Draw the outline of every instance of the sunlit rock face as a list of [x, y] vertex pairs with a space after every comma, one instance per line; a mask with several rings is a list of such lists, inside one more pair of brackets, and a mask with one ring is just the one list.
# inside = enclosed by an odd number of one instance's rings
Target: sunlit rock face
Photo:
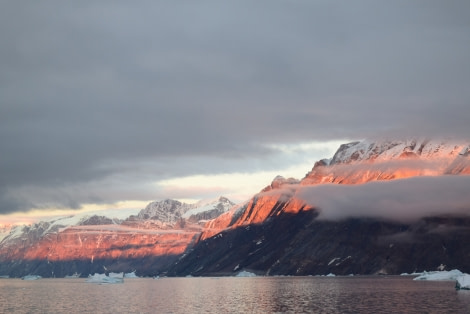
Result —
[[183, 253], [187, 246], [198, 233], [193, 231], [180, 230], [166, 231], [133, 228], [117, 225], [96, 225], [92, 226], [78, 226], [70, 227], [56, 233], [48, 233], [38, 238], [27, 232], [17, 239], [13, 239], [2, 246], [1, 253], [2, 259], [17, 260], [23, 259], [34, 260], [41, 259], [51, 261], [70, 260], [77, 259], [84, 260], [126, 258], [132, 258], [156, 255], [175, 255]]
[[241, 270], [246, 269], [261, 275], [309, 275], [334, 273], [343, 275], [352, 274], [397, 274], [421, 270], [433, 270], [443, 266], [461, 268], [469, 271], [470, 259], [468, 255], [469, 245], [465, 239], [470, 235], [470, 220], [467, 215], [459, 216], [450, 215], [423, 217], [407, 222], [392, 221], [387, 219], [345, 216], [337, 220], [322, 220], [320, 211], [305, 202], [301, 192], [326, 184], [341, 185], [347, 184], [359, 186], [369, 182], [429, 176], [468, 175], [470, 170], [469, 143], [425, 140], [406, 140], [408, 141], [356, 142], [342, 145], [331, 159], [324, 159], [316, 162], [312, 170], [300, 181], [278, 177], [268, 186], [246, 203], [207, 223], [204, 231], [194, 249], [171, 268], [170, 273], [182, 275], [232, 275]]
[[316, 162], [313, 168], [302, 180], [286, 179], [280, 176], [276, 177], [273, 182], [256, 195], [248, 202], [242, 206], [229, 212], [207, 223], [200, 239], [206, 239], [227, 228], [235, 228], [242, 225], [262, 223], [268, 218], [277, 216], [281, 213], [289, 213], [293, 214], [313, 208], [304, 202], [298, 194], [298, 187], [325, 184], [360, 184], [373, 181], [402, 179], [418, 176], [461, 175], [470, 174], [470, 142], [415, 139], [401, 141], [391, 140], [354, 142], [341, 145], [337, 151], [331, 159], [324, 159]]
[[373, 142], [369, 141], [357, 142], [342, 145], [330, 160], [324, 160], [317, 162], [311, 171], [301, 180], [300, 185], [314, 185], [326, 183], [345, 184], [359, 184], [374, 181], [399, 179], [417, 176], [435, 176], [451, 174], [458, 175], [470, 173], [470, 159], [469, 155], [470, 141], [414, 140]]
[[419, 176], [453, 174], [468, 174], [470, 170], [470, 158], [468, 158], [469, 142], [426, 140], [409, 140], [405, 141], [394, 141], [372, 142], [368, 141], [351, 143], [342, 145], [329, 162], [317, 163], [301, 182], [302, 185], [310, 185], [326, 183], [351, 184], [357, 184], [380, 180], [389, 180]]

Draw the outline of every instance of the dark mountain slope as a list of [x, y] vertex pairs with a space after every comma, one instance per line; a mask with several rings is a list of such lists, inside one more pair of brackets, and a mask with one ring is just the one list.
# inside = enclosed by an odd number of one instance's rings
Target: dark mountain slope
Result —
[[216, 236], [200, 242], [170, 269], [169, 275], [189, 275], [198, 276], [221, 275], [233, 275], [244, 269], [262, 275], [325, 275], [331, 273], [339, 275], [358, 274], [399, 274], [405, 272], [456, 268], [470, 273], [470, 218], [444, 217], [426, 218], [412, 224], [406, 224], [358, 218], [344, 220], [336, 222], [318, 220], [314, 209], [293, 214], [283, 214], [270, 218], [263, 223], [244, 226], [222, 232]]

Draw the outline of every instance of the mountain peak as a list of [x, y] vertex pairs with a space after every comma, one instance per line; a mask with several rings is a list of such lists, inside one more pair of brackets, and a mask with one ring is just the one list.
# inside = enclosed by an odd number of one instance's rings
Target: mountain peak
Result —
[[265, 187], [262, 191], [262, 192], [266, 192], [274, 189], [278, 189], [285, 185], [297, 184], [300, 182], [299, 180], [294, 178], [290, 178], [286, 179], [286, 178], [280, 175], [277, 175], [273, 180], [269, 186]]
[[359, 142], [353, 142], [341, 145], [332, 158], [330, 165], [339, 164], [347, 164], [355, 162], [370, 160], [371, 161], [376, 160], [385, 161], [393, 159], [398, 159], [414, 157], [429, 158], [444, 158], [455, 157], [467, 148], [468, 152], [469, 143], [464, 141], [427, 139], [406, 139], [404, 140], [380, 140], [374, 141], [366, 140]]
[[425, 175], [460, 174], [470, 174], [470, 160], [466, 157], [470, 148], [469, 141], [417, 139], [406, 139], [404, 140], [384, 140], [353, 142], [341, 145], [334, 155], [330, 162], [324, 160], [316, 162], [313, 168], [302, 181], [303, 185], [326, 183], [347, 183], [352, 184], [378, 180], [386, 180]]

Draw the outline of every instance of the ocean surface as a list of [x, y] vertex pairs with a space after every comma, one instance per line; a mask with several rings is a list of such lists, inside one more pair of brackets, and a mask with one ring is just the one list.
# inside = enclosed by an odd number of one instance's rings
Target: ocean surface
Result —
[[409, 276], [371, 277], [262, 277], [240, 278], [234, 277], [212, 278], [126, 278], [123, 284], [106, 284], [86, 283], [84, 278], [62, 279], [43, 279], [32, 281], [25, 281], [18, 279], [0, 279], [0, 313], [470, 313], [470, 291], [456, 291], [452, 281], [414, 281]]

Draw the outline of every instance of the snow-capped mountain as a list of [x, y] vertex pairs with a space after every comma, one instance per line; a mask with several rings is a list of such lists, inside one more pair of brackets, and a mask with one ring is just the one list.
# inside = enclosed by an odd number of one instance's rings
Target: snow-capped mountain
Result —
[[370, 141], [354, 142], [341, 145], [337, 151], [331, 159], [318, 161], [311, 171], [302, 179], [301, 184], [306, 185], [329, 183], [355, 184], [381, 180], [388, 180], [419, 176], [454, 174], [470, 174], [470, 161], [468, 157], [470, 145], [470, 141], [417, 140], [394, 141], [390, 140], [384, 141]]
[[0, 225], [0, 242], [8, 235], [9, 235], [12, 228], [14, 228], [15, 227], [9, 224], [7, 225]]
[[341, 145], [330, 161], [329, 165], [342, 164], [348, 164], [354, 162], [369, 160], [378, 161], [389, 161], [394, 159], [413, 158], [423, 158], [427, 159], [446, 158], [454, 158], [460, 155], [465, 155], [469, 149], [469, 142], [457, 141], [434, 140], [422, 139], [410, 139], [401, 141], [397, 140], [373, 141], [366, 140], [359, 142], [354, 142]]
[[147, 219], [158, 220], [164, 223], [170, 224], [174, 224], [180, 219], [184, 213], [191, 209], [192, 205], [175, 200], [168, 199], [161, 201], [155, 201], [148, 204], [145, 209], [141, 210], [138, 214], [137, 217], [141, 219]]
[[167, 224], [173, 225], [183, 218], [191, 222], [197, 222], [201, 220], [207, 220], [212, 219], [227, 211], [235, 205], [235, 204], [225, 197], [221, 197], [213, 200], [203, 200], [193, 204], [182, 203], [180, 201], [168, 199], [161, 201], [150, 202], [146, 207], [138, 213], [137, 217], [141, 219], [146, 219], [157, 220]]
[[341, 145], [332, 158], [317, 161], [312, 169], [302, 180], [286, 179], [280, 176], [274, 178], [273, 182], [256, 195], [241, 208], [228, 214], [220, 216], [216, 219], [209, 222], [202, 237], [204, 239], [217, 234], [217, 229], [222, 230], [229, 227], [235, 228], [237, 226], [263, 222], [270, 217], [276, 216], [283, 212], [294, 214], [312, 207], [302, 199], [298, 197], [296, 185], [305, 186], [324, 184], [360, 184], [368, 182], [400, 179], [421, 176], [458, 175], [470, 174], [470, 141], [454, 141], [409, 139], [402, 141], [398, 140], [370, 141], [354, 142]]
[[[149, 270], [149, 266], [142, 263], [142, 259], [147, 259], [151, 264], [158, 263], [153, 269], [154, 272], [176, 259], [200, 234], [202, 227], [199, 223], [200, 220], [213, 218], [226, 211], [234, 204], [226, 198], [221, 196], [219, 199], [192, 204], [185, 204], [175, 200], [167, 200], [151, 203], [144, 209], [139, 212], [135, 210], [115, 210], [83, 213], [64, 217], [58, 217], [28, 225], [5, 228], [3, 238], [0, 243], [0, 275], [23, 276], [33, 271], [43, 276], [63, 276], [75, 272], [85, 274], [102, 271], [102, 267], [119, 271], [137, 270], [142, 274]], [[72, 270], [63, 265], [73, 266]], [[76, 261], [81, 261], [78, 265]]]
[[[65, 217], [26, 226], [4, 229], [3, 234], [8, 233], [0, 243], [0, 275], [21, 276], [32, 272], [44, 276], [61, 276], [75, 272], [85, 274], [107, 270], [116, 272], [136, 270], [139, 275], [150, 275], [167, 272], [172, 275], [228, 275], [243, 269], [249, 269], [261, 274], [283, 274], [298, 275], [334, 273], [341, 274], [357, 273], [367, 274], [411, 272], [417, 270], [429, 270], [442, 264], [470, 271], [469, 242], [465, 240], [470, 236], [470, 204], [466, 201], [453, 203], [459, 208], [459, 214], [440, 211], [443, 215], [432, 214], [407, 223], [361, 216], [347, 216], [342, 220], [321, 220], [321, 211], [312, 195], [322, 196], [317, 187], [368, 187], [367, 191], [377, 192], [384, 187], [397, 187], [386, 183], [393, 182], [407, 186], [424, 183], [423, 178], [458, 178], [459, 191], [465, 191], [470, 171], [470, 141], [452, 141], [411, 139], [407, 140], [366, 141], [343, 144], [331, 158], [318, 161], [302, 180], [278, 176], [265, 188], [245, 203], [236, 206], [226, 198], [192, 204], [187, 204], [174, 200], [154, 201], [139, 212], [128, 213], [123, 216], [105, 214]], [[361, 207], [364, 198], [353, 198], [360, 206], [351, 202], [343, 194], [334, 192], [329, 197], [338, 199], [334, 206]], [[390, 204], [374, 198], [375, 202], [370, 208], [387, 211]], [[450, 193], [439, 203], [445, 211], [456, 194]], [[392, 200], [393, 205], [402, 204], [402, 194]], [[425, 186], [419, 192], [429, 198]], [[317, 194], [301, 194], [316, 189]], [[425, 202], [426, 206], [432, 207], [430, 202]]]
[[[411, 199], [424, 199], [424, 207], [433, 207], [425, 186], [439, 177], [446, 180], [436, 182], [449, 182], [450, 175], [458, 176], [458, 189], [462, 193], [467, 187], [461, 185], [469, 182], [466, 178], [470, 171], [469, 141], [405, 140], [401, 141], [372, 141], [354, 142], [342, 145], [332, 158], [317, 161], [312, 170], [299, 182], [278, 177], [268, 186], [244, 204], [208, 222], [198, 244], [171, 268], [170, 274], [199, 276], [203, 275], [232, 274], [244, 269], [263, 275], [307, 275], [335, 273], [345, 275], [353, 273], [366, 274], [395, 274], [448, 267], [470, 270], [469, 243], [466, 239], [470, 236], [470, 205], [468, 197], [455, 203], [455, 183], [448, 194], [452, 198], [440, 200], [442, 206], [436, 214], [426, 210], [427, 215], [407, 222], [386, 219], [376, 216], [349, 216], [345, 214], [336, 220], [321, 220], [314, 202], [307, 202], [302, 194], [322, 186], [335, 187], [353, 186], [367, 188], [359, 191], [379, 191], [384, 188], [395, 188], [403, 185], [413, 188], [412, 184], [424, 184], [415, 187], [422, 194], [417, 197], [410, 190]], [[361, 198], [355, 200], [363, 203], [365, 198], [377, 201], [369, 207], [387, 213], [388, 207], [406, 202], [402, 195], [395, 195], [391, 204], [360, 193]], [[339, 193], [327, 196], [337, 200], [332, 205], [348, 207], [359, 207]], [[453, 204], [457, 204], [458, 212], [446, 212]], [[421, 179], [409, 181], [412, 176]]]
[[193, 205], [191, 209], [186, 212], [181, 216], [191, 222], [201, 222], [213, 219], [229, 211], [235, 204], [225, 197], [221, 197], [214, 200], [207, 200], [201, 201]]
[[96, 225], [119, 225], [131, 215], [135, 214], [136, 210], [108, 210], [106, 211], [101, 211], [81, 213], [78, 214], [52, 218], [28, 225], [22, 225], [10, 226], [0, 242], [0, 248], [4, 241], [5, 242], [18, 238], [38, 239], [46, 235], [64, 231], [66, 228], [75, 226]]

